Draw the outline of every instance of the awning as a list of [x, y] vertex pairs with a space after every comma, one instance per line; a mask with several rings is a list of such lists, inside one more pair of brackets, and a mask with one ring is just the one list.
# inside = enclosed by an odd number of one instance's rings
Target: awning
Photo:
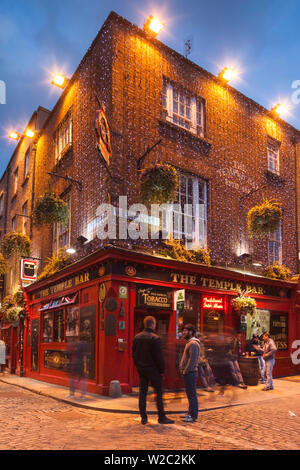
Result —
[[8, 325], [3, 326], [2, 325], [1, 330], [5, 330], [12, 327], [12, 324], [10, 324]]
[[46, 304], [45, 304], [38, 310], [41, 311], [50, 310], [56, 308], [62, 307], [63, 306], [67, 306], [71, 305], [75, 303], [78, 295], [78, 293], [77, 293], [67, 296], [63, 296], [52, 300]]

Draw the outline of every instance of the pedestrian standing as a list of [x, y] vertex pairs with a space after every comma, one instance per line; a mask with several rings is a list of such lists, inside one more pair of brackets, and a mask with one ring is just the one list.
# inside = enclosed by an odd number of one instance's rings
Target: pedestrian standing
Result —
[[214, 391], [213, 387], [215, 386], [215, 379], [211, 368], [208, 360], [206, 356], [205, 349], [204, 339], [202, 335], [200, 333], [199, 337], [200, 345], [200, 353], [199, 357], [198, 370], [199, 376], [205, 391], [211, 392], [215, 392]]
[[5, 369], [6, 361], [6, 346], [4, 341], [2, 340], [0, 340], [0, 371], [3, 375]]
[[244, 382], [240, 369], [239, 365], [238, 360], [242, 353], [241, 344], [241, 338], [240, 334], [236, 334], [238, 335], [233, 336], [229, 344], [229, 349], [226, 355], [228, 362], [228, 366], [233, 380], [234, 386], [236, 386], [243, 389], [247, 389], [247, 385]]
[[271, 339], [269, 333], [264, 333], [263, 336], [264, 345], [263, 352], [263, 358], [265, 362], [266, 372], [266, 384], [264, 388], [262, 389], [265, 391], [272, 390], [274, 389], [273, 382], [272, 372], [275, 364], [275, 354], [277, 350], [276, 346], [272, 338]]
[[158, 413], [158, 422], [161, 424], [173, 424], [174, 421], [166, 417], [163, 401], [163, 376], [165, 367], [164, 362], [160, 337], [154, 333], [156, 326], [156, 319], [151, 316], [144, 317], [144, 330], [136, 335], [133, 340], [132, 351], [133, 360], [139, 375], [139, 409], [141, 417], [141, 423], [145, 425], [147, 423], [146, 400], [149, 382], [154, 389], [156, 394], [156, 401]]
[[184, 419], [185, 422], [196, 422], [198, 415], [198, 402], [196, 386], [198, 366], [200, 353], [200, 341], [195, 336], [196, 330], [193, 324], [188, 324], [183, 327], [182, 333], [184, 339], [187, 341], [179, 366], [180, 371], [183, 376], [184, 383], [189, 405], [189, 410], [188, 414]]
[[249, 346], [250, 353], [251, 352], [255, 352], [254, 353], [257, 358], [259, 363], [260, 375], [261, 376], [260, 381], [261, 383], [265, 384], [266, 381], [265, 376], [265, 361], [263, 358], [263, 348], [261, 347], [261, 343], [258, 335], [253, 333], [253, 337]]

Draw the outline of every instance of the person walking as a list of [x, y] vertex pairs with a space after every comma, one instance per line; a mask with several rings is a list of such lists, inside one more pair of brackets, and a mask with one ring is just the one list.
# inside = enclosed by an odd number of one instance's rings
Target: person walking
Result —
[[0, 369], [1, 375], [3, 375], [5, 370], [6, 362], [6, 346], [4, 341], [2, 340], [0, 340]]
[[273, 382], [272, 372], [275, 364], [275, 354], [277, 350], [276, 346], [273, 340], [270, 336], [269, 333], [264, 333], [263, 336], [264, 345], [263, 352], [263, 360], [265, 361], [266, 375], [266, 384], [264, 388], [262, 389], [265, 391], [272, 390], [274, 389]]
[[84, 354], [86, 351], [86, 343], [77, 339], [74, 343], [69, 343], [69, 350], [71, 358], [70, 368], [69, 387], [69, 398], [75, 398], [75, 385], [77, 381], [79, 387], [81, 391], [81, 398], [84, 399], [85, 397], [87, 383], [86, 379], [84, 375]]
[[236, 334], [238, 335], [233, 336], [229, 344], [229, 350], [226, 355], [228, 362], [228, 366], [233, 380], [234, 386], [236, 386], [243, 389], [247, 389], [247, 385], [245, 384], [239, 367], [238, 358], [240, 357], [242, 352], [241, 347], [241, 334]]
[[261, 383], [265, 384], [266, 381], [265, 376], [265, 362], [263, 358], [263, 350], [261, 347], [261, 343], [258, 335], [253, 333], [253, 337], [250, 343], [249, 348], [249, 352], [254, 352], [254, 353], [258, 360], [259, 364], [260, 376], [261, 376], [260, 381]]
[[212, 392], [214, 392], [213, 386], [215, 386], [215, 379], [211, 368], [208, 360], [206, 356], [205, 349], [204, 339], [203, 335], [199, 335], [200, 348], [200, 352], [198, 366], [198, 370], [199, 376], [205, 391]]
[[154, 333], [156, 326], [156, 319], [152, 316], [148, 316], [144, 318], [144, 330], [136, 335], [133, 340], [132, 349], [132, 354], [133, 360], [138, 372], [139, 378], [139, 409], [141, 417], [141, 422], [144, 426], [147, 423], [146, 400], [149, 382], [154, 389], [156, 394], [156, 401], [158, 413], [158, 422], [161, 424], [172, 424], [175, 422], [167, 417], [164, 410], [163, 397], [163, 376], [165, 368], [160, 337]]
[[195, 337], [196, 329], [192, 324], [188, 324], [183, 327], [182, 333], [184, 339], [187, 341], [179, 366], [180, 371], [183, 376], [184, 383], [189, 405], [189, 413], [184, 419], [185, 422], [195, 422], [198, 417], [198, 402], [196, 386], [198, 366], [200, 353], [200, 341]]

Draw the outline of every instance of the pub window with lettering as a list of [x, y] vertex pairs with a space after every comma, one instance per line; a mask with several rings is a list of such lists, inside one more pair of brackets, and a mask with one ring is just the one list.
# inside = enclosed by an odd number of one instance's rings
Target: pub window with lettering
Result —
[[53, 343], [72, 342], [78, 339], [79, 329], [79, 310], [77, 306], [76, 306], [55, 310], [50, 312], [44, 313], [43, 318], [43, 333], [42, 338], [43, 343]]
[[220, 296], [211, 295], [207, 295], [202, 297], [203, 318], [203, 331], [204, 335], [211, 334], [219, 334], [223, 333], [224, 329], [224, 321], [225, 317], [224, 306], [224, 297]]
[[184, 307], [183, 310], [177, 310], [176, 339], [182, 339], [182, 329], [184, 325], [189, 323], [195, 325], [197, 334], [200, 333], [200, 311], [198, 307], [198, 295], [191, 293], [186, 292], [185, 295]]

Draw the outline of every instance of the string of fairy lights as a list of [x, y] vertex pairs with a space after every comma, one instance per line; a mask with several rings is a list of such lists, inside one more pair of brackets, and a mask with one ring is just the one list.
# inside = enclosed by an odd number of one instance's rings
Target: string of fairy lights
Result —
[[[117, 77], [117, 72], [109, 68], [105, 52], [111, 48], [112, 32], [108, 29], [102, 31], [103, 56], [92, 55], [87, 66], [81, 67], [80, 85], [76, 89], [76, 100], [80, 114], [76, 119], [87, 119], [91, 121], [91, 102], [97, 110], [96, 90], [109, 110], [110, 99], [113, 103], [111, 118], [120, 135], [113, 140], [113, 159], [111, 165], [112, 179], [103, 165], [99, 165], [91, 128], [91, 134], [85, 134], [86, 126], [76, 125], [76, 150], [80, 155], [80, 159], [75, 158], [72, 173], [73, 178], [81, 181], [84, 168], [83, 191], [72, 195], [76, 200], [72, 207], [72, 216], [77, 222], [77, 232], [82, 234], [95, 218], [96, 207], [102, 202], [109, 202], [109, 197], [121, 189], [127, 194], [129, 201], [135, 202], [138, 197], [138, 173], [131, 159], [143, 154], [146, 148], [158, 140], [163, 132], [163, 143], [147, 156], [147, 165], [161, 159], [212, 183], [208, 186], [209, 195], [208, 244], [216, 263], [226, 263], [234, 253], [238, 256], [248, 251], [255, 252], [255, 257], [265, 265], [269, 264], [266, 240], [252, 242], [247, 235], [246, 216], [250, 208], [265, 196], [276, 199], [284, 209], [283, 234], [289, 235], [284, 238], [282, 258], [294, 272], [297, 264], [296, 243], [295, 194], [295, 174], [293, 159], [289, 157], [294, 154], [293, 133], [288, 125], [277, 120], [290, 110], [285, 104], [279, 103], [268, 111], [237, 92], [228, 85], [239, 73], [231, 66], [224, 67], [217, 76], [206, 79], [202, 72], [195, 69], [195, 65], [183, 57], [172, 57], [157, 43], [142, 40], [141, 36], [131, 34], [120, 27], [118, 47], [113, 60], [122, 67], [121, 77]], [[206, 104], [206, 133], [204, 140], [213, 142], [208, 156], [199, 155], [199, 141], [188, 147], [186, 131], [177, 132], [173, 129], [161, 130], [162, 124], [157, 125], [157, 105], [162, 109], [162, 76], [167, 76], [205, 100]], [[262, 158], [266, 153], [265, 139], [268, 134], [281, 143], [281, 154], [283, 187], [270, 183], [266, 191], [247, 197], [240, 206], [240, 197], [265, 184], [266, 161]], [[150, 16], [144, 24], [144, 30], [150, 38], [156, 38], [164, 25], [158, 18]], [[11, 131], [8, 136], [16, 142], [25, 136], [37, 141], [40, 135], [27, 127], [23, 132]], [[64, 90], [69, 83], [69, 78], [57, 72], [50, 83]], [[107, 84], [114, 80], [117, 87], [112, 86], [112, 98]], [[123, 244], [131, 246], [133, 242], [124, 239]], [[92, 171], [93, 177], [91, 183], [88, 177]], [[242, 241], [240, 237], [240, 226], [242, 226]], [[169, 134], [176, 135], [173, 141]], [[121, 175], [122, 179], [113, 179]]]

